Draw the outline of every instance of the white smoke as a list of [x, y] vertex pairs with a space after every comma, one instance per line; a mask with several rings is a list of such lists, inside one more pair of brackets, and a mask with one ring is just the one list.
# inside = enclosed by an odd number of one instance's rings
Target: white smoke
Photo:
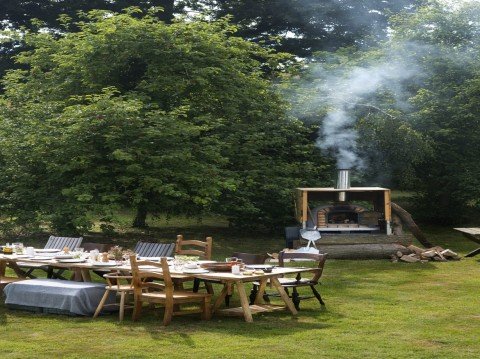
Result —
[[317, 87], [318, 97], [313, 101], [320, 101], [319, 105], [328, 109], [320, 130], [317, 144], [321, 149], [332, 152], [336, 156], [338, 168], [361, 168], [365, 165], [357, 150], [358, 132], [354, 129], [357, 119], [354, 110], [361, 106], [368, 107], [386, 114], [387, 109], [383, 110], [370, 103], [368, 99], [381, 90], [387, 91], [396, 101], [395, 107], [405, 107], [409, 105], [405, 102], [403, 85], [404, 81], [416, 75], [419, 71], [416, 65], [401, 59], [394, 60], [388, 59], [382, 62], [363, 67], [355, 67], [340, 73], [336, 71], [331, 73], [324, 68], [313, 70], [321, 77], [320, 83]]

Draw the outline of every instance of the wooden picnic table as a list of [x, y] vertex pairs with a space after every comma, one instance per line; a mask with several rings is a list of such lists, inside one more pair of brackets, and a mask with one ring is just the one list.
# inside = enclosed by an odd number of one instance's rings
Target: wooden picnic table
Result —
[[[185, 280], [197, 278], [203, 280], [220, 282], [224, 285], [221, 292], [214, 302], [213, 309], [214, 314], [221, 314], [231, 316], [243, 316], [246, 322], [253, 322], [252, 314], [287, 309], [294, 315], [298, 314], [292, 301], [280, 283], [278, 278], [286, 274], [294, 274], [304, 272], [310, 272], [312, 268], [275, 267], [271, 273], [244, 275], [236, 275], [229, 272], [213, 272], [193, 274], [187, 274], [180, 272], [171, 271], [171, 275], [173, 279]], [[11, 268], [19, 278], [26, 278], [25, 273], [17, 263], [28, 263], [43, 264], [49, 266], [71, 270], [75, 273], [73, 280], [91, 282], [90, 271], [101, 269], [126, 273], [130, 272], [130, 265], [114, 265], [107, 267], [99, 267], [90, 262], [76, 263], [63, 263], [59, 262], [54, 259], [40, 259], [19, 257], [15, 255], [8, 255], [0, 254], [0, 277], [5, 279], [5, 271], [7, 267]], [[268, 282], [270, 282], [277, 291], [285, 306], [267, 304], [263, 302], [263, 295]], [[241, 306], [236, 308], [231, 308], [219, 309], [226, 296], [233, 286], [236, 287], [240, 300]], [[251, 282], [259, 282], [260, 286], [255, 298], [254, 304], [250, 305], [248, 297], [245, 288], [245, 284]], [[157, 272], [158, 268], [153, 267], [151, 272]], [[148, 272], [149, 268], [143, 268], [143, 270]]]
[[[304, 272], [309, 272], [313, 269], [309, 268], [275, 267], [271, 273], [245, 275], [241, 274], [237, 275], [227, 272], [212, 272], [201, 274], [196, 274], [195, 277], [204, 280], [219, 281], [225, 284], [220, 294], [216, 299], [213, 306], [212, 314], [221, 314], [231, 316], [243, 316], [246, 322], [253, 322], [252, 314], [267, 312], [278, 310], [285, 310], [285, 306], [294, 316], [298, 313], [292, 301], [279, 281], [278, 278], [286, 274], [294, 274]], [[277, 291], [286, 306], [273, 305], [264, 303], [263, 294], [269, 281]], [[225, 298], [233, 286], [236, 286], [240, 300], [241, 306], [236, 308], [231, 308], [219, 309]], [[244, 284], [250, 282], [259, 282], [260, 286], [255, 298], [253, 305], [250, 305]]]
[[[480, 228], [478, 227], [473, 227], [469, 228], [454, 228], [454, 230], [456, 230], [462, 233], [465, 237], [478, 244], [480, 244]], [[472, 257], [480, 253], [480, 248], [478, 248], [468, 253], [465, 257]]]

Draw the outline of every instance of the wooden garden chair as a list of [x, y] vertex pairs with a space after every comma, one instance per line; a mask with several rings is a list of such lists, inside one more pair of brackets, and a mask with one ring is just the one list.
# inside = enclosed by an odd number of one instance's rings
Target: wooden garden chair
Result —
[[177, 235], [177, 238], [175, 246], [175, 254], [180, 255], [186, 255], [197, 256], [201, 259], [206, 260], [211, 260], [212, 247], [213, 241], [212, 237], [206, 237], [206, 241], [194, 240], [185, 240], [183, 235]]
[[[194, 240], [185, 240], [183, 235], [177, 235], [177, 238], [175, 248], [175, 255], [186, 255], [197, 256], [203, 260], [211, 260], [213, 237], [206, 237], [206, 241]], [[204, 281], [206, 289], [208, 293], [213, 294], [213, 288], [210, 281]], [[200, 279], [194, 279], [193, 292], [198, 292], [200, 284]]]
[[[211, 317], [211, 295], [207, 293], [196, 293], [183, 290], [176, 290], [173, 283], [166, 258], [162, 258], [160, 263], [149, 261], [138, 261], [133, 254], [130, 259], [134, 290], [134, 303], [133, 320], [138, 320], [141, 313], [143, 303], [158, 304], [164, 306], [165, 310], [163, 321], [163, 325], [167, 326], [171, 321], [173, 315], [180, 315], [196, 313], [201, 313], [201, 318], [208, 321]], [[181, 305], [197, 303], [201, 308], [195, 309], [181, 310]], [[139, 267], [145, 265], [157, 267], [159, 271], [152, 271], [151, 269], [144, 271]], [[164, 281], [162, 284], [143, 280], [151, 278], [157, 278]]]
[[[119, 307], [119, 322], [123, 321], [124, 315], [124, 310], [127, 308], [133, 308], [133, 306], [125, 306], [127, 295], [134, 293], [132, 278], [134, 277], [127, 275], [123, 275], [119, 273], [109, 273], [103, 275], [107, 282], [106, 290], [94, 314], [93, 318], [96, 318], [100, 313], [104, 307], [114, 305]], [[120, 296], [120, 302], [113, 304], [105, 304], [111, 292], [115, 292], [116, 294]]]
[[138, 256], [143, 257], [169, 257], [173, 256], [176, 244], [174, 243], [165, 243], [143, 242], [139, 241], [135, 246], [134, 251]]

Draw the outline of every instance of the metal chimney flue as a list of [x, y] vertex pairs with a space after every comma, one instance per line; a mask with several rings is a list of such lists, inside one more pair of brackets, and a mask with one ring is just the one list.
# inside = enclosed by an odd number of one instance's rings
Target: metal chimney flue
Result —
[[[336, 186], [335, 188], [338, 189], [349, 189], [350, 187], [350, 169], [338, 169], [338, 174]], [[345, 202], [346, 200], [346, 192], [339, 192], [338, 195], [338, 201], [341, 202]]]

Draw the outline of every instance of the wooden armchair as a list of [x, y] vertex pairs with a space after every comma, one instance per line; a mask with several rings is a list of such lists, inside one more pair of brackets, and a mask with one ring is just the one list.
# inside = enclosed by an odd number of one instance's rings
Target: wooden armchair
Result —
[[[138, 320], [141, 313], [143, 303], [158, 304], [162, 305], [165, 309], [163, 325], [167, 326], [171, 321], [173, 315], [181, 315], [195, 313], [201, 313], [201, 318], [208, 321], [211, 317], [211, 295], [206, 293], [197, 293], [181, 290], [175, 290], [174, 286], [170, 273], [166, 258], [162, 258], [160, 263], [149, 261], [138, 261], [135, 256], [130, 256], [131, 269], [132, 273], [134, 290], [134, 305], [133, 320]], [[180, 305], [194, 303], [199, 304], [200, 309], [181, 310]], [[143, 271], [139, 266], [145, 265], [158, 267], [158, 271]], [[144, 278], [157, 278], [163, 280], [163, 284], [152, 282], [145, 282]]]
[[[281, 251], [278, 258], [280, 267], [285, 267], [285, 259], [296, 260], [296, 259], [303, 260], [309, 260], [314, 261], [318, 264], [309, 271], [314, 275], [310, 278], [302, 278], [300, 273], [297, 274], [295, 278], [284, 277], [278, 279], [282, 286], [292, 299], [296, 309], [299, 310], [300, 301], [305, 299], [316, 298], [323, 307], [325, 304], [319, 292], [315, 287], [320, 283], [319, 281], [322, 275], [324, 266], [326, 260], [327, 254], [300, 253], [296, 252], [287, 252]], [[302, 287], [310, 287], [313, 295], [299, 295], [297, 288]], [[268, 301], [269, 297], [274, 296], [278, 296], [278, 294], [274, 294], [264, 293], [264, 299]], [[258, 283], [254, 283], [254, 286], [252, 290], [251, 299], [258, 288]], [[293, 292], [290, 293], [290, 288]]]

